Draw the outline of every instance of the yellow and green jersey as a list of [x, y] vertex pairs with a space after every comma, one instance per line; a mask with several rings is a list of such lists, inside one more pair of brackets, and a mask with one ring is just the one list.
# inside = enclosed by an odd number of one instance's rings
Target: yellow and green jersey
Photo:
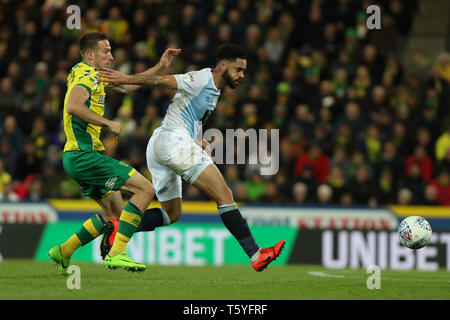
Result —
[[67, 104], [71, 91], [76, 85], [80, 85], [89, 90], [89, 98], [85, 104], [86, 107], [100, 116], [104, 116], [105, 91], [104, 86], [107, 84], [103, 82], [98, 82], [98, 78], [96, 74], [97, 69], [82, 61], [73, 67], [67, 79], [67, 90], [64, 103], [64, 111], [63, 115], [64, 121], [64, 129], [67, 139], [64, 149], [64, 151], [103, 151], [105, 148], [100, 140], [101, 126], [92, 124], [84, 121], [72, 115], [67, 112]]

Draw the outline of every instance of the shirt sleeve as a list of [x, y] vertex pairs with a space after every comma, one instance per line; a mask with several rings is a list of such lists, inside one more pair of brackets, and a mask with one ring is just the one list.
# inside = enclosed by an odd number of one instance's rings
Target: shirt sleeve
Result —
[[174, 75], [175, 79], [176, 79], [178, 88], [178, 92], [182, 92], [187, 94], [191, 96], [196, 96], [201, 90], [204, 86], [204, 80], [200, 72], [189, 72], [187, 73]]
[[84, 87], [89, 90], [90, 93], [94, 91], [97, 88], [98, 84], [98, 78], [94, 72], [88, 72], [84, 71], [82, 74], [76, 75], [75, 79], [72, 81], [74, 81], [74, 85], [80, 85]]

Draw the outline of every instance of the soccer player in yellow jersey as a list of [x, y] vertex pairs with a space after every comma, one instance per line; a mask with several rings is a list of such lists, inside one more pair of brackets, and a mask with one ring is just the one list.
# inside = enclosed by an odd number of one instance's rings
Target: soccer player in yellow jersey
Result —
[[[145, 265], [134, 262], [127, 254], [126, 245], [136, 230], [145, 211], [154, 197], [155, 193], [153, 185], [136, 170], [125, 163], [104, 155], [100, 153], [105, 149], [100, 139], [102, 126], [111, 131], [117, 138], [120, 134], [121, 128], [120, 122], [110, 120], [104, 117], [106, 83], [98, 81], [97, 72], [111, 66], [113, 59], [110, 43], [104, 33], [92, 32], [84, 35], [80, 41], [80, 50], [83, 60], [72, 68], [67, 80], [67, 91], [64, 104], [64, 128], [67, 139], [64, 149], [63, 158], [63, 166], [68, 175], [76, 181], [82, 188], [82, 195], [91, 197], [98, 202], [102, 210], [101, 214], [95, 215], [83, 223], [81, 229], [70, 237], [65, 243], [50, 249], [49, 256], [63, 275], [67, 275], [67, 268], [70, 263], [70, 258], [77, 248], [93, 240], [101, 234], [105, 225], [105, 221], [120, 219], [116, 238], [108, 254], [105, 258], [105, 266], [112, 268], [121, 268], [133, 271], [141, 271], [146, 269]], [[155, 74], [170, 65], [171, 61], [181, 51], [178, 49], [167, 49], [156, 66], [147, 70], [147, 74]], [[133, 195], [124, 207], [121, 191], [129, 192]], [[128, 92], [133, 90], [139, 86], [122, 86], [121, 90]]]

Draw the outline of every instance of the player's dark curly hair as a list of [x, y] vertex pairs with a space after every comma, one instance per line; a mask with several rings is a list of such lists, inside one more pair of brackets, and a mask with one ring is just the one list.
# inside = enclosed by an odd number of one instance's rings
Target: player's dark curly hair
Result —
[[233, 61], [238, 58], [245, 59], [246, 59], [247, 55], [247, 51], [244, 47], [234, 44], [226, 44], [220, 46], [217, 51], [216, 58], [216, 63], [217, 63], [222, 60], [228, 60]]

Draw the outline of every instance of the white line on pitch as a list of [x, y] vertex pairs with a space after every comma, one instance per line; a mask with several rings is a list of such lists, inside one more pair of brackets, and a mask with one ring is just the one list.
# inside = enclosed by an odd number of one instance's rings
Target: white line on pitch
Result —
[[335, 275], [329, 274], [322, 272], [316, 271], [318, 272], [312, 271], [310, 272], [306, 272], [309, 274], [314, 276], [325, 277], [341, 278], [345, 278], [344, 277], [343, 275]]

